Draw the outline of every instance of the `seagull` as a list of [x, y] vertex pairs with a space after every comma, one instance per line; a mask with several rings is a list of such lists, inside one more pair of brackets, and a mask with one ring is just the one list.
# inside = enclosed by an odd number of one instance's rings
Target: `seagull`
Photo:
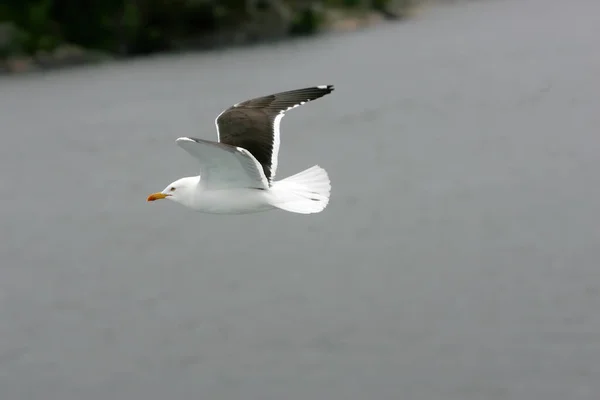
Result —
[[147, 201], [169, 199], [198, 212], [217, 214], [244, 214], [279, 209], [294, 213], [305, 214], [319, 213], [325, 209], [329, 201], [331, 186], [327, 172], [317, 164], [287, 178], [275, 181], [280, 143], [280, 123], [287, 111], [331, 93], [334, 89], [333, 85], [321, 85], [312, 87], [281, 92], [240, 102], [222, 111], [216, 118], [217, 142], [191, 137], [181, 137], [175, 140], [178, 145], [199, 161], [200, 175], [181, 178], [171, 183], [163, 190], [149, 195]]

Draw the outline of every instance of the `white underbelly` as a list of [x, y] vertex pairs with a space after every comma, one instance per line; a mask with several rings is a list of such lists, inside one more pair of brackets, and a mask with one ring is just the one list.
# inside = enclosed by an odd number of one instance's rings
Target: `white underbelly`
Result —
[[269, 201], [269, 190], [247, 189], [228, 189], [224, 190], [202, 191], [194, 203], [191, 208], [199, 212], [219, 214], [238, 214], [251, 213], [265, 211], [275, 208]]

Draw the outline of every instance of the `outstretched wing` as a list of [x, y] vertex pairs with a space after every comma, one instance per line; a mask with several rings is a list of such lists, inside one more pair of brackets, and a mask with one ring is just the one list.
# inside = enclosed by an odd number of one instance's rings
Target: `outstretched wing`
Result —
[[280, 122], [286, 111], [331, 93], [334, 89], [333, 85], [323, 85], [278, 93], [252, 99], [236, 104], [222, 112], [215, 120], [218, 138], [220, 143], [242, 148], [248, 150], [260, 164], [269, 183], [273, 180], [277, 167], [280, 142]]
[[267, 189], [269, 186], [268, 182], [258, 161], [245, 149], [221, 143], [188, 137], [181, 137], [176, 140], [176, 143], [199, 161], [201, 170], [200, 173], [201, 182], [209, 189], [213, 190], [235, 188], [244, 188]]

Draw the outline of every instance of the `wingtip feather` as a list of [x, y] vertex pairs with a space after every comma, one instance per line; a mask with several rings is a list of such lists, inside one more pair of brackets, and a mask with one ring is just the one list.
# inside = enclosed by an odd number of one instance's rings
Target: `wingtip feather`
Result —
[[331, 85], [317, 85], [316, 88], [323, 90], [328, 90], [330, 92], [334, 91], [335, 89], [333, 84], [329, 84]]

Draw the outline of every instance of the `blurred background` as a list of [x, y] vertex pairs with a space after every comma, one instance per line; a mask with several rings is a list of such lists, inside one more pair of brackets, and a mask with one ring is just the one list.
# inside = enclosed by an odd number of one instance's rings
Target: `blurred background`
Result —
[[[600, 2], [596, 0], [470, 0], [414, 2], [317, 1], [20, 1], [1, 1], [0, 148], [0, 399], [37, 400], [175, 399], [248, 400], [400, 400], [598, 400], [600, 391], [600, 183], [600, 78]], [[146, 203], [146, 197], [179, 177], [198, 174], [196, 161], [175, 145], [175, 138], [186, 135], [215, 140], [214, 118], [230, 105], [259, 95], [322, 84], [335, 84], [335, 92], [288, 112], [282, 122], [278, 179], [318, 164], [327, 170], [332, 182], [331, 202], [322, 213], [307, 216], [278, 211], [232, 216], [197, 214], [172, 202]]]
[[[99, 0], [95, 1], [61, 0], [38, 0], [34, 1], [6, 0], [0, 6], [0, 58], [27, 59], [28, 64], [60, 65], [93, 61], [109, 56], [125, 56], [177, 50], [209, 48], [277, 40], [288, 37], [314, 34], [337, 25], [351, 26], [380, 17], [395, 19], [406, 16], [420, 1], [414, 0], [171, 0]], [[10, 69], [15, 64], [4, 61], [4, 69]]]

